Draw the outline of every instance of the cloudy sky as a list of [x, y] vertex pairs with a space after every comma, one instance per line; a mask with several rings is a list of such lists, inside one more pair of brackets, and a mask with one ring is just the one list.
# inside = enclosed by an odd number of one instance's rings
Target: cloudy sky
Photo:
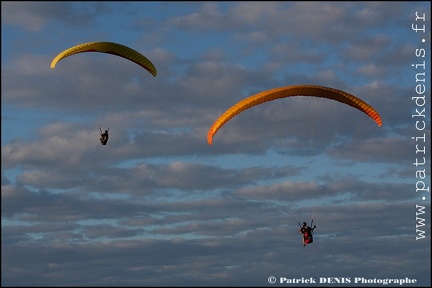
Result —
[[[336, 285], [333, 276], [346, 285], [371, 286], [374, 279], [408, 279], [415, 286], [430, 286], [430, 100], [430, 2], [16, 2], [2, 1], [1, 182], [2, 231], [1, 236], [2, 286], [291, 286], [287, 279], [311, 279], [322, 285]], [[380, 127], [365, 114], [340, 102], [314, 97], [293, 97], [267, 102], [242, 112], [222, 127], [214, 137], [212, 146], [207, 143], [207, 133], [213, 122], [227, 109], [244, 98], [268, 89], [297, 84], [321, 85], [343, 90], [364, 100], [378, 111], [384, 124]], [[92, 41], [107, 41], [125, 44], [149, 58], [158, 70], [156, 78], [136, 64], [118, 56], [101, 53], [80, 53], [61, 60], [53, 70], [49, 65], [56, 55], [71, 46]], [[297, 222], [313, 220], [316, 226], [314, 243], [303, 248]], [[102, 146], [99, 141], [99, 128], [110, 130], [108, 145]], [[273, 275], [277, 283], [268, 283]]]

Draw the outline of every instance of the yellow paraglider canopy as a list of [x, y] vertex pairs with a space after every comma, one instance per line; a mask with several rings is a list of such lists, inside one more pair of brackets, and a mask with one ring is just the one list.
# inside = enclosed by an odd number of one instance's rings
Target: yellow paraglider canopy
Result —
[[111, 54], [122, 57], [136, 63], [137, 64], [144, 68], [156, 78], [157, 71], [154, 65], [150, 60], [140, 53], [124, 45], [116, 43], [110, 42], [89, 42], [74, 46], [65, 50], [60, 53], [52, 60], [51, 65], [51, 69], [54, 69], [58, 61], [72, 55], [85, 52], [98, 52]]

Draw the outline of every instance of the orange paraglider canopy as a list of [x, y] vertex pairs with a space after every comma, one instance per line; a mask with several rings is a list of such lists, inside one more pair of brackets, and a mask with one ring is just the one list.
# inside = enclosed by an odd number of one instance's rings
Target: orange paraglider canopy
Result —
[[225, 111], [212, 125], [207, 134], [207, 141], [209, 145], [212, 145], [213, 137], [222, 126], [235, 116], [245, 110], [262, 103], [282, 98], [296, 96], [308, 96], [325, 98], [337, 101], [353, 107], [361, 111], [366, 114], [376, 122], [378, 126], [383, 125], [379, 114], [372, 106], [355, 96], [344, 91], [328, 87], [313, 85], [292, 85], [290, 86], [280, 87], [260, 92], [260, 93], [250, 96], [240, 101]]

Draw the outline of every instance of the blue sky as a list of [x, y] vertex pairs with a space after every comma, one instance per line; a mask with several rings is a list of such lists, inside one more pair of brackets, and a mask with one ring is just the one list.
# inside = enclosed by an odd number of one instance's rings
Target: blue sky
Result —
[[[415, 279], [413, 286], [430, 287], [430, 191], [430, 151], [420, 152], [415, 148], [430, 147], [430, 2], [65, 2], [22, 2], [2, 1], [2, 256], [2, 286], [293, 286], [282, 279], [349, 279], [348, 286], [375, 286], [355, 279]], [[213, 122], [228, 108], [246, 97], [268, 89], [297, 84], [321, 85], [346, 91], [366, 101], [382, 115], [382, 127], [361, 112], [338, 102], [311, 97], [293, 97], [262, 104], [239, 114], [218, 131], [211, 146], [207, 144], [207, 133]], [[49, 69], [52, 58], [67, 48], [90, 41], [110, 41], [129, 46], [151, 59], [158, 71], [156, 78], [129, 60], [102, 53], [81, 53], [61, 60], [54, 69]], [[303, 249], [297, 222], [315, 222], [315, 242]], [[99, 144], [99, 127], [111, 130], [107, 146]], [[411, 97], [424, 94], [425, 105], [419, 107]], [[425, 25], [425, 32], [412, 30], [412, 24]], [[425, 85], [426, 93], [416, 94], [417, 84]], [[413, 117], [417, 110], [425, 108], [424, 118]], [[425, 157], [425, 165], [413, 166], [417, 158]], [[425, 121], [425, 129], [419, 131], [415, 120]], [[277, 277], [275, 285], [268, 282], [270, 276]], [[324, 286], [341, 286], [333, 283], [315, 283]], [[415, 76], [425, 75], [423, 82]]]

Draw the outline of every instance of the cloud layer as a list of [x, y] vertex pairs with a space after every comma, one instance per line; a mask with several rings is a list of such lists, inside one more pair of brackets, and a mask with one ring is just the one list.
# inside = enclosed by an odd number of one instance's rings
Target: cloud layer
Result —
[[[412, 63], [430, 62], [430, 3], [423, 2], [165, 2], [2, 2], [2, 286], [267, 286], [269, 276], [292, 278], [316, 277], [414, 278], [420, 286], [430, 286], [430, 224], [419, 221], [424, 215], [418, 205], [430, 212], [430, 194], [416, 193], [416, 167], [412, 164], [418, 155], [412, 137], [420, 136], [413, 117], [416, 107], [411, 98], [415, 93], [416, 78]], [[267, 89], [295, 84], [313, 84], [337, 88], [358, 96], [379, 110], [383, 123], [380, 128], [364, 114], [340, 103], [307, 97], [295, 97], [255, 107], [235, 117], [216, 134], [212, 147], [207, 144], [207, 131], [220, 114], [243, 98]], [[49, 65], [55, 55], [66, 48], [89, 41], [109, 41], [121, 43], [141, 52], [155, 64], [159, 74], [154, 78], [136, 64], [118, 57], [96, 53], [84, 53], [61, 60], [53, 71]], [[303, 248], [296, 223], [313, 218], [317, 226], [314, 243]], [[410, 29], [417, 10], [426, 14], [427, 33], [420, 35]], [[99, 127], [111, 130], [107, 147], [99, 144]], [[416, 57], [415, 49], [426, 48], [426, 57]], [[423, 131], [426, 142], [430, 144], [430, 125]], [[426, 170], [425, 184], [430, 185], [430, 171]], [[423, 230], [426, 239], [415, 240]], [[430, 112], [430, 92], [425, 108]], [[425, 74], [430, 76], [430, 67], [424, 67]], [[430, 115], [427, 111], [425, 119], [430, 124]]]

